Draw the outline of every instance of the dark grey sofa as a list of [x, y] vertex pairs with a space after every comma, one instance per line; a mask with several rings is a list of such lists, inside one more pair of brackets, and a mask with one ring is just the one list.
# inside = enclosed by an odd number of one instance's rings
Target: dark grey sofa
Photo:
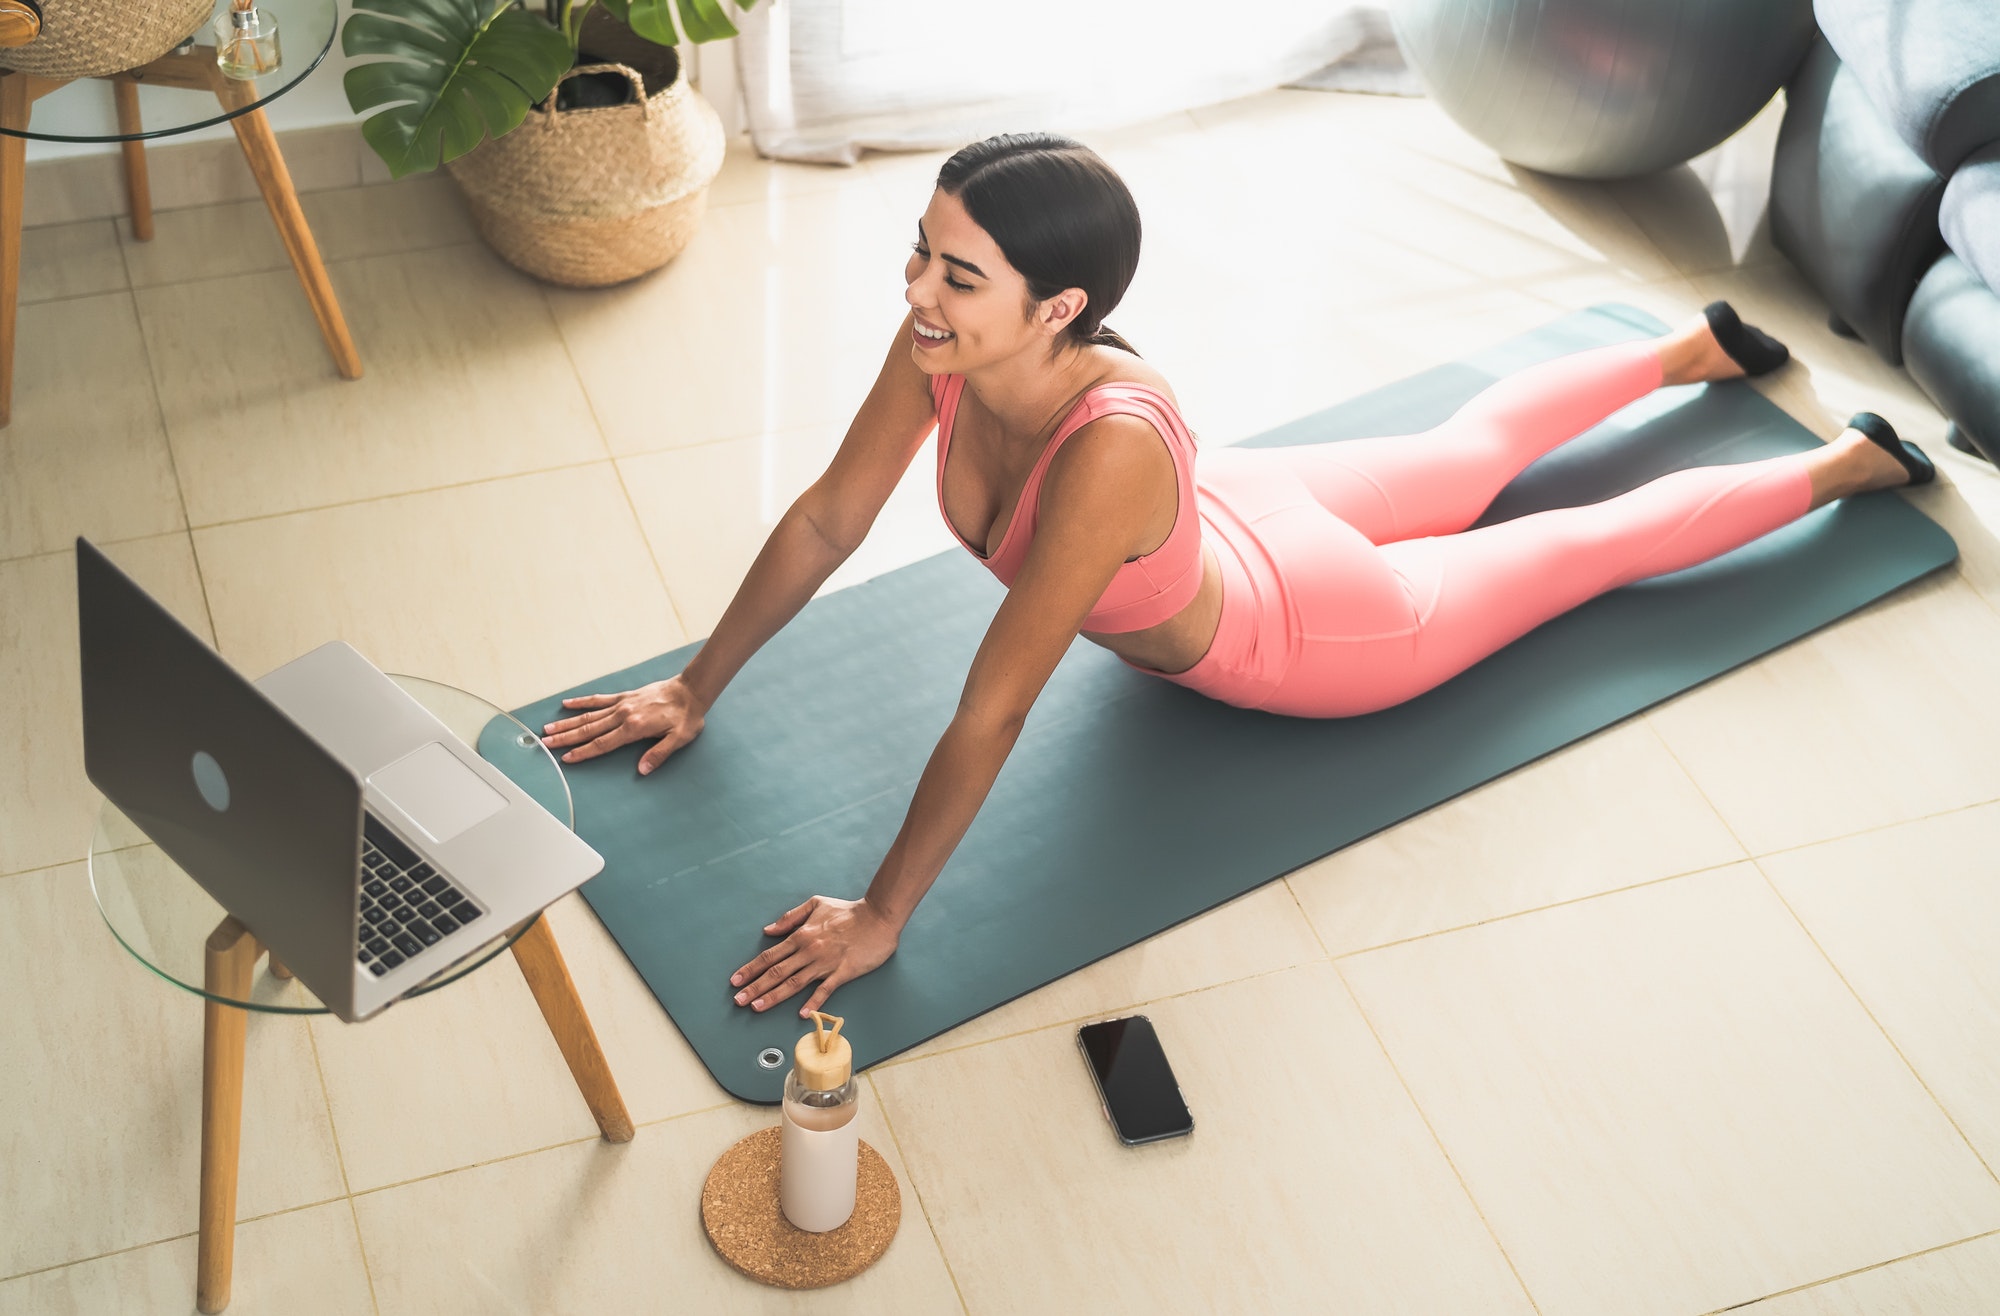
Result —
[[1787, 88], [1788, 105], [1774, 166], [1771, 221], [1774, 242], [1827, 299], [1836, 326], [1859, 337], [1890, 363], [1903, 364], [1955, 423], [1954, 444], [2000, 459], [2000, 0], [1815, 0], [1822, 38]]

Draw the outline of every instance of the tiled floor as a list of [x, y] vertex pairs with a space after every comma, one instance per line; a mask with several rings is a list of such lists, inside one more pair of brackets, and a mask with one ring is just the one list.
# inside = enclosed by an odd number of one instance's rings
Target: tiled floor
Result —
[[[2000, 898], [2000, 723], [1990, 675], [2000, 642], [2000, 475], [1942, 447], [1943, 421], [1902, 374], [1822, 328], [1822, 308], [1771, 247], [1761, 219], [1775, 111], [1689, 169], [1612, 187], [1542, 179], [1500, 163], [1424, 102], [1283, 91], [1102, 137], [1146, 213], [1147, 261], [1115, 324], [1169, 374], [1206, 442], [1230, 441], [1602, 299], [1680, 317], [1721, 294], [1789, 338], [1801, 362], [1766, 390], [1820, 433], [1863, 405], [1885, 412], [1938, 456], [1945, 481], [1910, 497], [1959, 536], [1962, 566], [1748, 667], [969, 1024], [868, 1075], [866, 1131], [906, 1186], [906, 1221], [884, 1264], [848, 1286], [796, 1296], [753, 1286], [711, 1255], [695, 1221], [700, 1182], [716, 1154], [771, 1116], [722, 1095], [579, 899], [555, 907], [555, 926], [641, 1130], [629, 1146], [602, 1145], [518, 974], [506, 960], [366, 1026], [253, 1017], [234, 1306], [236, 1313], [1309, 1311], [1445, 1313], [1973, 1313], [2000, 1310]], [[0, 1314], [187, 1311], [193, 1291], [200, 1011], [105, 935], [81, 874], [94, 798], [81, 773], [70, 539], [88, 533], [251, 672], [342, 635], [382, 662], [519, 702], [707, 633], [768, 528], [831, 452], [897, 321], [901, 256], [938, 157], [878, 157], [852, 171], [770, 165], [735, 153], [690, 250], [653, 278], [595, 294], [543, 289], [490, 256], [440, 179], [312, 194], [306, 203], [368, 367], [360, 383], [338, 382], [257, 206], [165, 212], [146, 246], [104, 221], [27, 233], [16, 417], [0, 444], [0, 896]], [[1076, 1020], [1141, 1005], [1162, 1025], [1201, 1125], [1194, 1139], [1133, 1152], [1111, 1140], [1070, 1042]], [[947, 547], [922, 457], [840, 585]]]

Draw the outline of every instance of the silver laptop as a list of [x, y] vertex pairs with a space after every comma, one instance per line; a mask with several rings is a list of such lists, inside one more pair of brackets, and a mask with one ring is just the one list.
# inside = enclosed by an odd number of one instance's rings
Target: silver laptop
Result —
[[331, 642], [249, 683], [86, 540], [77, 539], [77, 559], [86, 772], [100, 790], [344, 1020], [364, 1019], [479, 949], [602, 870], [603, 858], [349, 645]]

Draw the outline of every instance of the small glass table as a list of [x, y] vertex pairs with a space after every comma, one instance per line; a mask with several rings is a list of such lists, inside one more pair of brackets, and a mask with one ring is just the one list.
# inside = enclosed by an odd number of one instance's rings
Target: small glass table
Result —
[[[359, 379], [362, 366], [262, 106], [295, 87], [320, 65], [338, 32], [336, 0], [260, 0], [259, 7], [278, 19], [283, 59], [276, 71], [250, 82], [224, 76], [217, 65], [214, 39], [206, 22], [176, 49], [146, 65], [92, 79], [59, 79], [0, 68], [0, 428], [10, 421], [26, 141], [122, 143], [125, 178], [133, 236], [143, 242], [154, 236], [144, 142], [226, 122], [232, 126], [299, 278], [340, 376]], [[36, 129], [31, 122], [34, 105], [43, 102], [64, 109], [63, 129]], [[84, 83], [110, 81], [111, 104]], [[228, 10], [230, 0], [216, 0], [216, 12]]]
[[[272, 956], [265, 975], [255, 973], [264, 949], [256, 938], [108, 801], [100, 809], [87, 867], [94, 897], [111, 933], [127, 951], [158, 976], [205, 1001], [197, 1305], [202, 1312], [221, 1312], [230, 1296], [247, 1011], [314, 1015], [328, 1010]], [[605, 1140], [629, 1142], [634, 1127], [546, 919], [538, 916], [495, 936], [493, 940], [408, 995], [428, 993], [458, 981], [510, 948]], [[573, 826], [573, 808], [564, 772], [531, 729], [486, 700], [446, 684], [398, 674], [396, 682], [556, 817]]]

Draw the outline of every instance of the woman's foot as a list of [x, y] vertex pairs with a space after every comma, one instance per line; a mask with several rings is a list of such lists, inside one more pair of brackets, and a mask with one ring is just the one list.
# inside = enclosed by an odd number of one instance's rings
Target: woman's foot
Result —
[[1716, 301], [1677, 331], [1658, 340], [1664, 385], [1686, 384], [1761, 375], [1778, 369], [1791, 358], [1788, 349], [1774, 338], [1743, 322], [1727, 302]]
[[1915, 445], [1901, 439], [1889, 422], [1876, 413], [1864, 411], [1854, 415], [1848, 422], [1848, 431], [1861, 433], [1873, 445], [1895, 462], [1905, 479], [1895, 482], [1919, 485], [1934, 482], [1936, 474], [1934, 465], [1923, 451]]
[[1843, 431], [1816, 453], [1810, 471], [1813, 492], [1812, 505], [1816, 508], [1838, 499], [1885, 488], [1928, 483], [1936, 477], [1928, 458], [1913, 445], [1899, 439], [1886, 421], [1871, 412], [1858, 413]]

